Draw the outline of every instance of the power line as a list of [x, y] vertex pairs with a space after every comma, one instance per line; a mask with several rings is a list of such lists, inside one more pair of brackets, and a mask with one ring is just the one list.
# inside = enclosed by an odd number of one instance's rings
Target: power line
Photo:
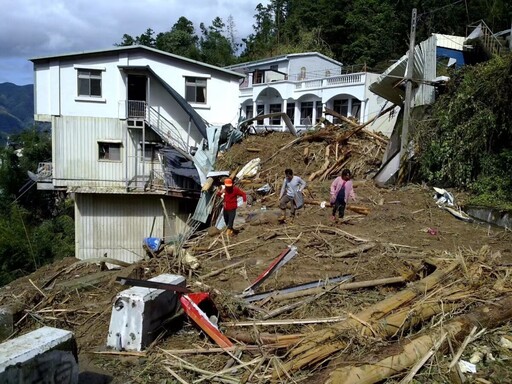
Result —
[[418, 19], [419, 18], [425, 15], [431, 14], [455, 5], [462, 2], [462, 0], [458, 0], [454, 2], [432, 10], [424, 12], [418, 15]]

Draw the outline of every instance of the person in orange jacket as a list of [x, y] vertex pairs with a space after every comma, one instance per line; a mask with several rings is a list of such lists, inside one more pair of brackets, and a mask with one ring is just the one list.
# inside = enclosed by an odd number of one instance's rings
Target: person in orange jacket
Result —
[[223, 206], [224, 208], [223, 213], [224, 219], [227, 229], [227, 235], [230, 236], [234, 234], [233, 226], [236, 215], [238, 204], [238, 196], [242, 197], [244, 205], [246, 203], [247, 199], [246, 193], [239, 188], [233, 185], [233, 180], [229, 178], [224, 180], [224, 188], [218, 191], [218, 195], [223, 198]]

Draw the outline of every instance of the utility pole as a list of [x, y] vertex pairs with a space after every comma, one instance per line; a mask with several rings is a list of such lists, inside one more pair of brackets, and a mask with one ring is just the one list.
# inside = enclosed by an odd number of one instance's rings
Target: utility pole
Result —
[[[416, 32], [416, 26], [417, 10], [415, 7], [412, 11], [411, 23], [410, 40], [408, 55], [407, 68], [405, 76], [406, 86], [404, 105], [403, 122], [401, 137], [400, 156], [400, 173], [403, 175], [408, 158], [408, 145], [409, 141], [408, 138], [410, 115], [412, 96], [412, 83], [414, 63], [415, 36]], [[400, 183], [401, 176], [397, 179]]]

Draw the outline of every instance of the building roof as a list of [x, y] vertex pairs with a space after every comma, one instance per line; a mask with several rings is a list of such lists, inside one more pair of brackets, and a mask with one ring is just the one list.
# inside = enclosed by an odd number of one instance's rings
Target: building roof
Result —
[[439, 47], [462, 51], [464, 42], [466, 39], [466, 37], [453, 35], [437, 34], [431, 34], [436, 37], [436, 43], [437, 47]]
[[220, 67], [187, 58], [150, 47], [139, 45], [133, 45], [131, 46], [125, 46], [115, 47], [108, 49], [89, 51], [71, 53], [56, 55], [36, 57], [29, 60], [36, 64], [39, 63], [57, 59], [70, 59], [88, 56], [100, 56], [111, 53], [135, 51], [148, 51], [166, 57], [207, 68], [213, 70], [225, 73], [238, 78], [243, 78], [245, 75]]
[[292, 58], [304, 56], [317, 56], [331, 62], [336, 65], [342, 66], [343, 64], [323, 54], [316, 52], [306, 52], [302, 53], [295, 53], [275, 56], [273, 57], [257, 60], [246, 62], [224, 67], [226, 69], [235, 69], [249, 67], [254, 66], [258, 66], [266, 64], [271, 64], [275, 62], [281, 61], [288, 60]]

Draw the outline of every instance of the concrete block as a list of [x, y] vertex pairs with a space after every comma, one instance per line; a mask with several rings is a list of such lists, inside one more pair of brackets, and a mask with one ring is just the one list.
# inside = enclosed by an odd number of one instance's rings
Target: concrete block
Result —
[[[178, 308], [178, 295], [172, 291], [140, 287], [133, 287], [119, 293], [113, 305], [111, 318], [107, 341], [107, 346], [119, 350], [129, 350], [140, 351], [149, 345], [158, 335], [158, 329], [161, 325], [163, 321], [175, 314]], [[153, 281], [177, 285], [186, 287], [186, 281], [183, 276], [168, 274], [163, 274], [149, 280]]]
[[9, 337], [13, 332], [14, 328], [13, 312], [12, 311], [9, 307], [0, 307], [0, 341], [2, 341]]
[[11, 384], [33, 384], [37, 383], [52, 384], [78, 384], [78, 370], [76, 342], [72, 332], [50, 327], [44, 327], [0, 344], [0, 383]]

